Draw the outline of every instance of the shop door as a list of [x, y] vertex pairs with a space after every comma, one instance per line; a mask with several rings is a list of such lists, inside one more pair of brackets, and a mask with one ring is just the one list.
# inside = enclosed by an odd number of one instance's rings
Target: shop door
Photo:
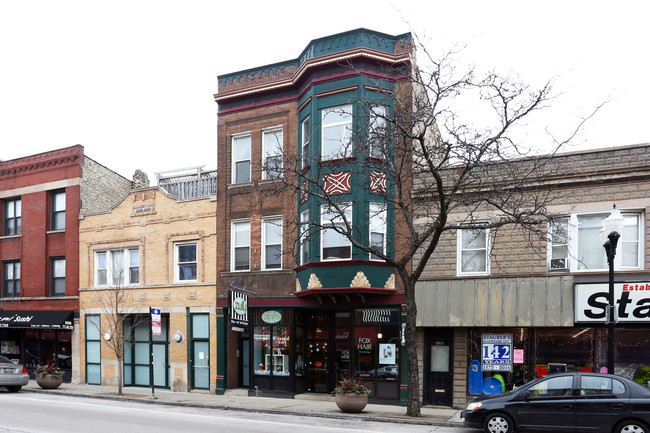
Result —
[[452, 343], [451, 332], [448, 330], [435, 330], [428, 333], [427, 342], [428, 351], [427, 356], [424, 399], [425, 404], [443, 406], [451, 406], [452, 402]]
[[309, 314], [307, 321], [308, 322], [306, 343], [306, 364], [307, 390], [310, 392], [325, 393], [329, 391], [332, 380], [329, 371], [329, 355], [330, 325], [331, 321], [329, 315], [325, 313], [319, 313], [317, 314]]
[[191, 346], [192, 354], [191, 362], [192, 374], [192, 389], [209, 389], [210, 385], [210, 372], [209, 356], [210, 352], [209, 335], [209, 314], [192, 314], [192, 348]]

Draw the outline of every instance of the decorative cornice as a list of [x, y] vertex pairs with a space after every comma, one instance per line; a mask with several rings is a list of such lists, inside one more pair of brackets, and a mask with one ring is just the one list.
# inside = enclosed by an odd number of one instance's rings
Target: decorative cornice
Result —
[[11, 160], [0, 162], [0, 177], [5, 176], [14, 176], [36, 171], [45, 170], [61, 166], [70, 165], [81, 165], [83, 162], [83, 146], [79, 145], [74, 146]]

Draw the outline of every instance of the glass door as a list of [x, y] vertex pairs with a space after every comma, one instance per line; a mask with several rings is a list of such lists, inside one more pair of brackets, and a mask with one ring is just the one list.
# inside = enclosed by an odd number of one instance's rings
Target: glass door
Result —
[[311, 392], [326, 393], [329, 389], [329, 381], [330, 377], [328, 367], [328, 346], [330, 334], [330, 324], [329, 315], [322, 313], [310, 314], [308, 317], [308, 322], [306, 344], [306, 361], [307, 383], [307, 390]]
[[209, 355], [210, 351], [209, 338], [209, 314], [192, 314], [192, 340], [191, 345], [192, 355], [191, 359], [192, 377], [192, 389], [209, 389], [210, 385], [210, 372]]

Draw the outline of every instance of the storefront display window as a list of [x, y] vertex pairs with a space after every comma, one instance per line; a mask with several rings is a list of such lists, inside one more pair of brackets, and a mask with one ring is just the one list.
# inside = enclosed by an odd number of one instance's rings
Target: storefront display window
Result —
[[284, 309], [276, 309], [274, 310], [258, 310], [253, 313], [254, 319], [254, 324], [253, 363], [255, 375], [290, 376], [290, 332], [288, 312]]
[[399, 314], [398, 310], [378, 309], [355, 310], [354, 347], [356, 352], [355, 375], [365, 380], [380, 380], [399, 381], [399, 352], [401, 345], [398, 323]]

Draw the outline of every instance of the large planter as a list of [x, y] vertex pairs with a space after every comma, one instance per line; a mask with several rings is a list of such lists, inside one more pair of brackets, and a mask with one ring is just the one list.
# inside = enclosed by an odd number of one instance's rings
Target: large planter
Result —
[[40, 376], [36, 375], [36, 381], [39, 386], [44, 389], [56, 389], [61, 385], [62, 381], [62, 377], [57, 377], [52, 375], [48, 375]]
[[335, 394], [335, 401], [339, 409], [344, 412], [354, 413], [358, 413], [362, 411], [366, 406], [368, 402], [368, 394], [345, 393], [343, 394]]

